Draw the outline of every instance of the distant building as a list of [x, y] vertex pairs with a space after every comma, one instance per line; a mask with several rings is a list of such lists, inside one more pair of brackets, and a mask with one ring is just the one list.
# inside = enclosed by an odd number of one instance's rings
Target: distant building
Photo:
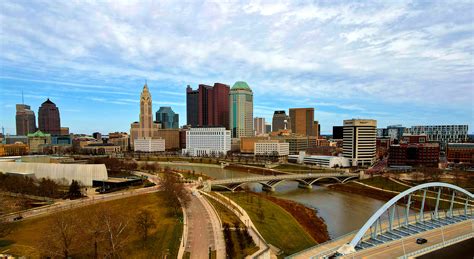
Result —
[[311, 136], [319, 137], [320, 133], [320, 125], [318, 121], [314, 121], [313, 125], [312, 132]]
[[60, 130], [60, 135], [68, 135], [70, 134], [69, 129], [69, 127], [61, 127]]
[[255, 143], [265, 140], [269, 140], [270, 138], [266, 136], [255, 136], [251, 137], [241, 137], [240, 140], [240, 153], [249, 154], [254, 154], [255, 150]]
[[51, 144], [51, 134], [44, 133], [39, 130], [34, 133], [32, 133], [28, 134], [28, 144], [30, 153], [38, 153], [42, 152], [42, 145], [46, 145]]
[[180, 129], [160, 129], [155, 132], [155, 138], [160, 138], [165, 140], [165, 148], [167, 151], [170, 150], [179, 150], [180, 148]]
[[235, 83], [230, 91], [230, 129], [232, 133], [232, 137], [236, 138], [252, 136], [254, 135], [253, 124], [253, 93], [247, 83], [242, 81], [239, 81]]
[[165, 140], [163, 139], [143, 138], [139, 138], [134, 140], [134, 151], [137, 152], [161, 152], [165, 151]]
[[376, 156], [379, 160], [380, 159], [388, 155], [388, 153], [390, 146], [392, 143], [390, 137], [377, 137], [376, 140]]
[[94, 143], [96, 144], [92, 144], [85, 146], [82, 150], [82, 152], [87, 154], [100, 155], [112, 154], [121, 152], [121, 147], [113, 144], [111, 143]]
[[61, 133], [60, 119], [60, 115], [58, 107], [48, 98], [45, 102], [43, 102], [39, 109], [38, 114], [38, 129], [42, 132], [53, 135], [60, 135]]
[[439, 142], [441, 150], [445, 150], [447, 143], [460, 143], [467, 142], [468, 138], [468, 125], [432, 125], [428, 126], [413, 126], [405, 130], [405, 133], [409, 134], [416, 135], [426, 134], [428, 137], [428, 141], [433, 142]]
[[315, 125], [314, 120], [314, 108], [289, 108], [289, 114], [291, 122], [291, 129], [293, 133], [304, 136], [317, 136], [317, 128], [313, 129]]
[[447, 146], [446, 159], [447, 157], [448, 162], [459, 163], [461, 163], [473, 165], [474, 163], [474, 143], [448, 143]]
[[175, 113], [172, 109], [171, 107], [160, 107], [158, 111], [156, 113], [156, 122], [160, 123], [162, 125], [161, 128], [164, 129], [178, 129], [179, 127], [179, 114]]
[[350, 120], [344, 120], [343, 139], [343, 156], [349, 159], [352, 165], [355, 166], [360, 165], [365, 166], [369, 166], [375, 161], [376, 149], [376, 120], [358, 119], [354, 119]]
[[183, 153], [192, 156], [218, 156], [227, 154], [227, 152], [231, 150], [231, 132], [223, 127], [217, 128], [192, 128], [186, 131], [186, 149], [183, 149]]
[[264, 135], [266, 133], [266, 129], [265, 118], [257, 117], [255, 117], [254, 120], [254, 127], [255, 135]]
[[336, 140], [339, 139], [343, 139], [343, 126], [333, 126], [333, 136], [332, 138]]
[[417, 135], [415, 136], [403, 136], [403, 138], [399, 144], [393, 144], [390, 146], [388, 158], [388, 166], [417, 166], [438, 167], [439, 158], [440, 152], [440, 148], [439, 143], [427, 143], [427, 135]]
[[10, 135], [6, 135], [4, 140], [5, 144], [14, 144], [20, 142], [26, 144], [28, 144], [28, 137], [26, 136]]
[[229, 94], [230, 88], [228, 85], [220, 83], [216, 83], [212, 86], [200, 84], [197, 90], [193, 90], [188, 84], [187, 91], [187, 124], [193, 127], [222, 127], [229, 128]]
[[308, 156], [303, 152], [302, 154], [296, 155], [290, 155], [288, 158], [288, 162], [298, 163], [302, 163], [311, 165], [315, 165], [328, 168], [339, 168], [350, 167], [350, 160], [344, 157], [333, 156], [329, 156], [313, 155]]
[[267, 123], [265, 125], [265, 133], [268, 134], [271, 132], [272, 132], [272, 125]]
[[0, 156], [18, 156], [27, 155], [29, 151], [28, 145], [22, 143], [19, 143], [15, 144], [0, 144]]
[[135, 139], [148, 139], [153, 137], [155, 131], [159, 129], [159, 124], [153, 121], [152, 108], [152, 99], [151, 94], [146, 83], [145, 84], [142, 91], [140, 97], [140, 112], [139, 121], [131, 124], [130, 135], [130, 143], [133, 147]]
[[34, 112], [30, 109], [30, 106], [22, 104], [17, 104], [16, 107], [16, 134], [19, 135], [25, 136], [30, 133], [34, 133], [36, 130], [36, 120]]
[[379, 138], [385, 137], [389, 137], [391, 141], [395, 141], [396, 142], [401, 139], [405, 131], [405, 127], [404, 127], [401, 125], [389, 125], [391, 126], [387, 126], [387, 128], [378, 128], [377, 131], [377, 137], [381, 137]]
[[261, 140], [254, 143], [254, 155], [257, 156], [268, 156], [281, 157], [288, 156], [289, 154], [289, 143], [283, 142], [276, 140]]
[[94, 138], [99, 141], [102, 141], [102, 134], [99, 132], [95, 132], [92, 134], [93, 138]]
[[291, 122], [290, 118], [286, 113], [285, 111], [275, 111], [272, 120], [272, 131], [276, 132], [280, 130], [291, 129]]
[[109, 133], [109, 136], [108, 143], [110, 143], [121, 148], [121, 151], [128, 151], [129, 149], [129, 136], [127, 133], [123, 132], [112, 132], [114, 133]]

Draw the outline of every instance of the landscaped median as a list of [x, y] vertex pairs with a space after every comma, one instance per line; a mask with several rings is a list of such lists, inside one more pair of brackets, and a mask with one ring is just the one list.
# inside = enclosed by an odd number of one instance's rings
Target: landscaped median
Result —
[[318, 244], [305, 230], [290, 213], [275, 203], [258, 194], [247, 192], [240, 192], [238, 193], [225, 193], [223, 194], [230, 198], [243, 208], [248, 214], [260, 233], [267, 242], [281, 250], [283, 255], [289, 255], [315, 245]]

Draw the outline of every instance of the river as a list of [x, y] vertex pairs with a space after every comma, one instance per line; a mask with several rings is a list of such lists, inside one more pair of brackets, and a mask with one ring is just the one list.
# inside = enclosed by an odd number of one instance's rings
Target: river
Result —
[[[360, 195], [343, 192], [330, 189], [324, 186], [314, 185], [312, 189], [304, 189], [298, 188], [297, 182], [289, 181], [285, 181], [276, 186], [276, 191], [271, 194], [277, 197], [298, 202], [308, 207], [317, 209], [319, 216], [324, 219], [327, 225], [329, 234], [331, 238], [336, 238], [343, 235], [360, 228], [376, 210], [380, 208], [384, 203], [383, 201]], [[244, 177], [254, 174], [240, 171], [200, 165], [196, 166], [186, 165], [170, 165], [170, 168], [180, 169], [193, 170], [197, 173], [202, 173], [216, 179], [220, 179], [238, 177]], [[253, 183], [248, 185], [253, 191], [262, 192], [261, 185], [257, 183]]]

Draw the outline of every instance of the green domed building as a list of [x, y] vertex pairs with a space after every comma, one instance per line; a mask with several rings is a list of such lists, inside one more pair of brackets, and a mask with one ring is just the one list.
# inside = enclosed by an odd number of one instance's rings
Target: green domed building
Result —
[[230, 129], [232, 133], [232, 138], [237, 138], [249, 136], [254, 136], [253, 121], [253, 93], [251, 89], [246, 82], [242, 81], [237, 81], [232, 87], [230, 91]]

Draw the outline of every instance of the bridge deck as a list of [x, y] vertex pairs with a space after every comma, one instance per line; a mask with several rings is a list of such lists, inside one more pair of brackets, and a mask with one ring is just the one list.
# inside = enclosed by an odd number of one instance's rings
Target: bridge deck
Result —
[[214, 180], [210, 181], [212, 185], [232, 184], [234, 183], [257, 182], [263, 182], [273, 180], [293, 180], [308, 179], [324, 177], [358, 177], [360, 174], [347, 173], [341, 172], [336, 173], [319, 173], [297, 174], [278, 175], [260, 176], [245, 177], [226, 179]]

